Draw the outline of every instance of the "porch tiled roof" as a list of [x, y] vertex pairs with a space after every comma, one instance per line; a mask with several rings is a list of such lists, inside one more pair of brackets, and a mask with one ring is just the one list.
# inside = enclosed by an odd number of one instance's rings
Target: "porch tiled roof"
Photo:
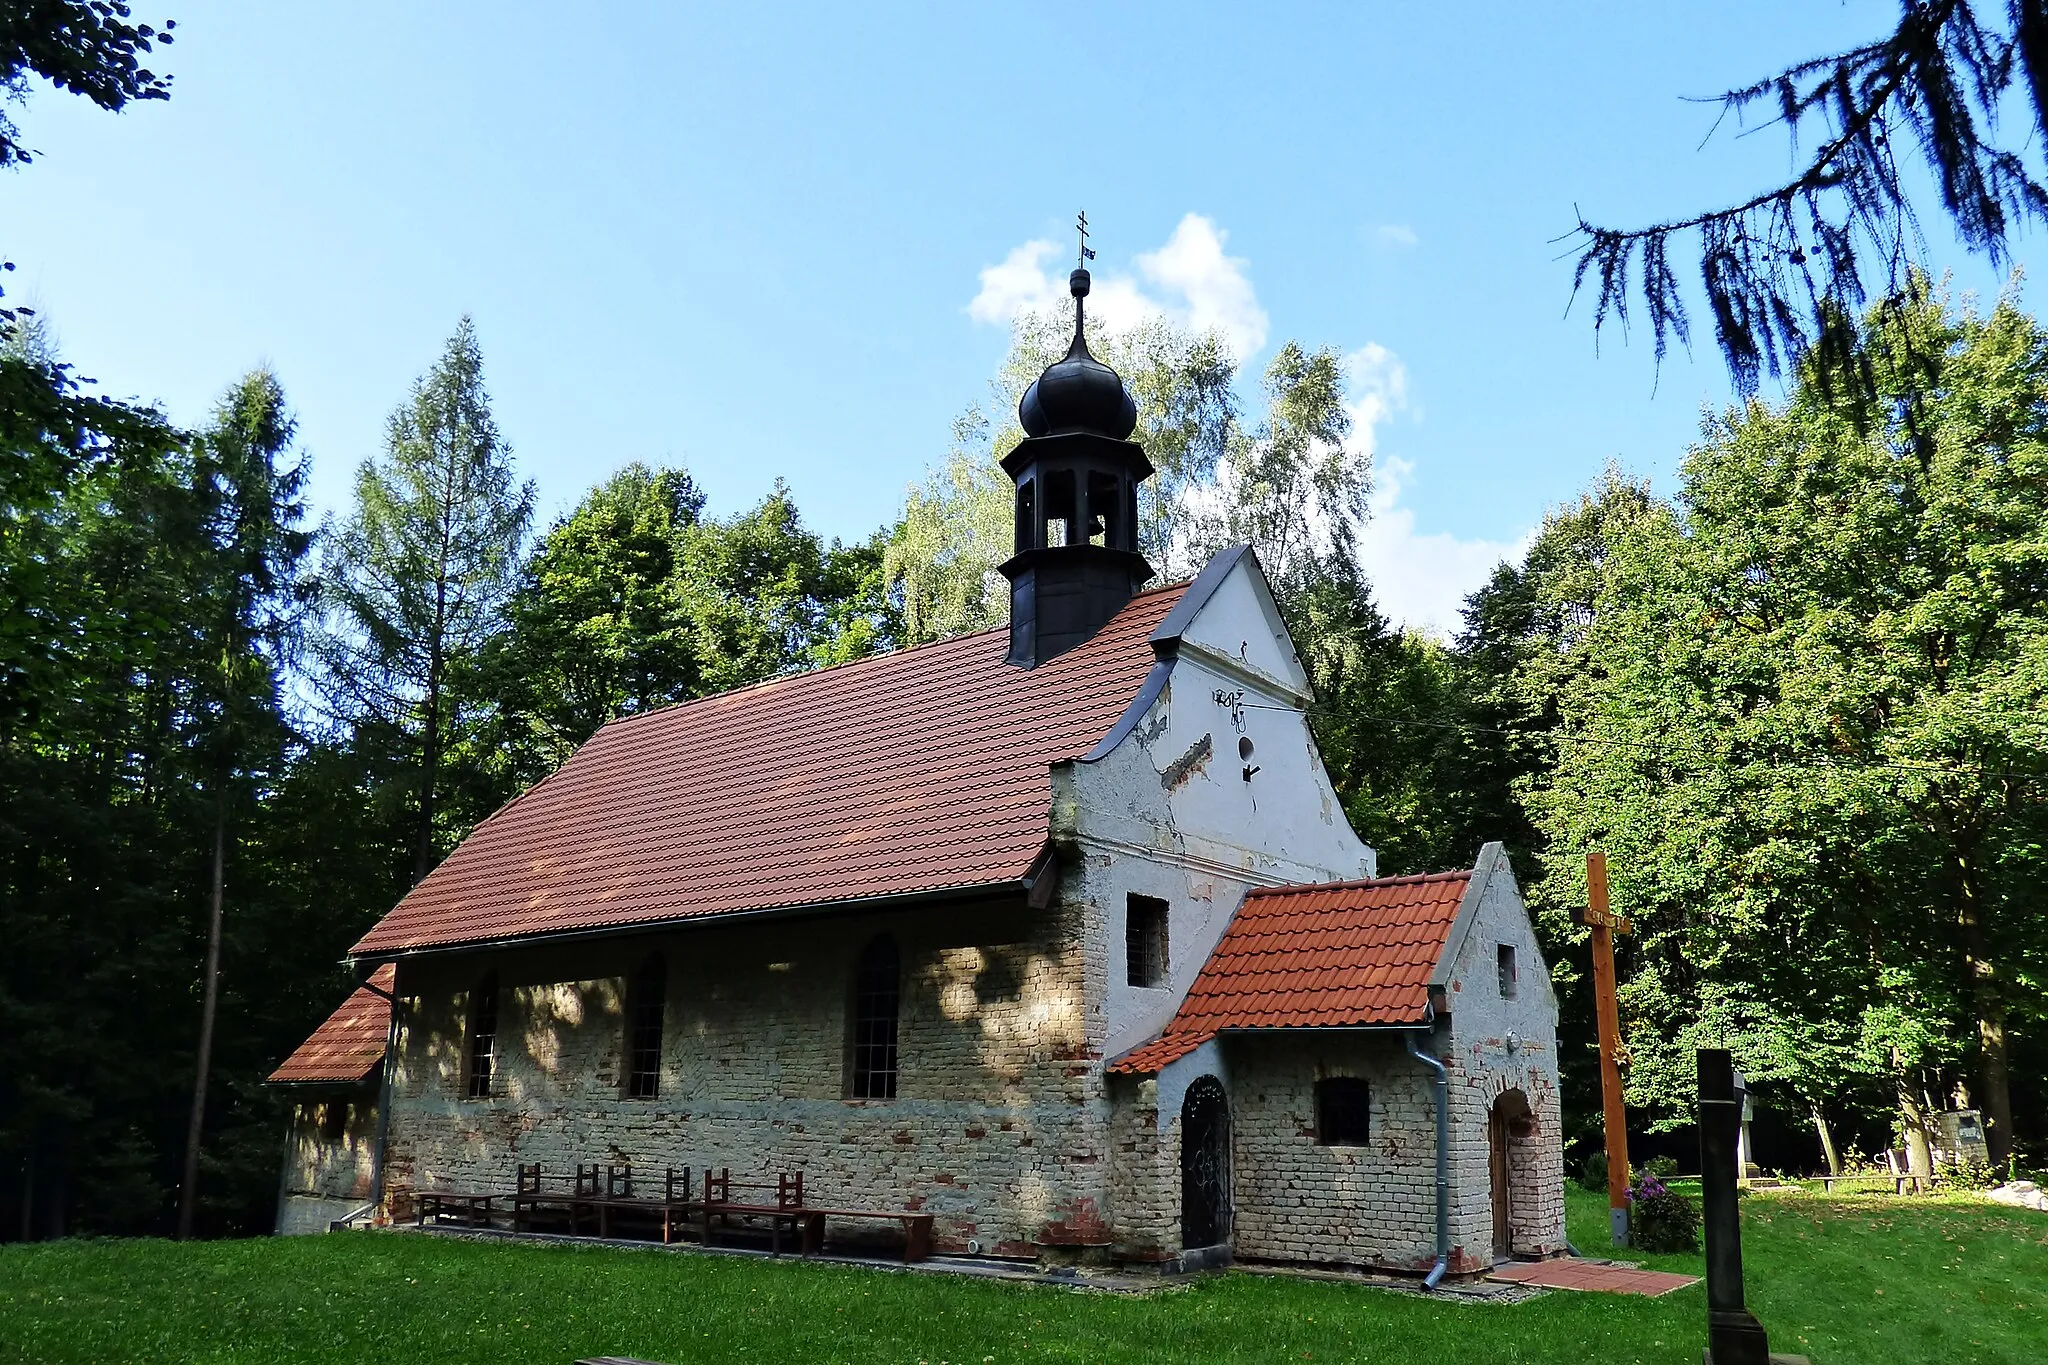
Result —
[[1156, 659], [1147, 637], [1182, 596], [1185, 584], [1141, 593], [1089, 641], [1032, 670], [1007, 665], [1008, 631], [988, 631], [747, 688], [615, 721], [601, 729], [556, 772], [486, 820], [352, 949], [371, 957], [475, 942], [923, 892], [963, 891], [1022, 881], [1050, 835], [1050, 763], [1088, 753], [1134, 701]]
[[[355, 990], [268, 1078], [271, 1083], [327, 1083], [352, 1084], [364, 1081], [383, 1058], [387, 1044], [391, 1006], [387, 1000], [366, 987]], [[396, 966], [384, 963], [371, 974], [368, 981], [387, 992], [393, 990]]]
[[1425, 1016], [1429, 984], [1451, 934], [1471, 874], [1468, 870], [1426, 875], [1259, 889], [1249, 892], [1162, 1035], [1114, 1059], [1109, 1071], [1151, 1075], [1224, 1031], [1420, 1023]]

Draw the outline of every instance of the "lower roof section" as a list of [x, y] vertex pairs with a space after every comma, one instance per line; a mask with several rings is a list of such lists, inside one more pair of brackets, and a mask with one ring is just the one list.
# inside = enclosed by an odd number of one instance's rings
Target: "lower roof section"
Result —
[[386, 963], [371, 974], [368, 986], [358, 988], [268, 1078], [269, 1084], [358, 1084], [367, 1080], [384, 1057], [388, 1040], [392, 1005], [378, 990], [388, 994], [394, 988], [396, 968]]
[[1113, 1073], [1151, 1075], [1221, 1034], [1257, 1030], [1420, 1026], [1428, 1019], [1430, 985], [1451, 938], [1474, 873], [1468, 870], [1425, 875], [1257, 889], [1249, 892], [1162, 1035], [1115, 1058], [1107, 1069]]

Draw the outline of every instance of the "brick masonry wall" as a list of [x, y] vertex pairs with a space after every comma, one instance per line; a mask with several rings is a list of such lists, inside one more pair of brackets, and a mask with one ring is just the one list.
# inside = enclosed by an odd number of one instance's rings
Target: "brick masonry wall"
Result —
[[[1431, 1073], [1407, 1055], [1397, 1035], [1331, 1033], [1233, 1037], [1225, 1041], [1231, 1079], [1236, 1255], [1245, 1259], [1425, 1270], [1434, 1259], [1435, 1135]], [[1355, 1148], [1317, 1144], [1315, 1084], [1324, 1077], [1362, 1077], [1370, 1087], [1370, 1142]]]
[[[1490, 1258], [1493, 1247], [1493, 1203], [1488, 1124], [1496, 1104], [1503, 1106], [1503, 1117], [1525, 1114], [1527, 1118], [1507, 1126], [1511, 1252], [1518, 1256], [1548, 1256], [1565, 1251], [1562, 1124], [1557, 1080], [1556, 1001], [1534, 933], [1513, 882], [1504, 867], [1487, 885], [1453, 972], [1449, 994], [1450, 1040], [1444, 1055], [1451, 1069], [1454, 1243], [1471, 1259]], [[1502, 996], [1496, 951], [1504, 944], [1515, 949], [1518, 977], [1512, 998]]]
[[[940, 1247], [1033, 1256], [1051, 1245], [1101, 1243], [1109, 1113], [1085, 1026], [1079, 920], [1063, 911], [985, 904], [896, 913], [733, 925], [404, 964], [398, 987], [412, 1001], [401, 1032], [387, 1181], [395, 1216], [405, 1217], [414, 1188], [508, 1189], [518, 1161], [567, 1172], [580, 1162], [626, 1162], [657, 1177], [665, 1167], [730, 1168], [736, 1178], [802, 1169], [810, 1203], [930, 1210]], [[886, 1102], [843, 1099], [852, 973], [861, 948], [879, 931], [896, 936], [903, 966], [897, 1098]], [[625, 978], [653, 950], [667, 959], [666, 1023], [659, 1097], [633, 1101], [620, 1096]], [[499, 973], [498, 1080], [491, 1099], [461, 1099], [464, 1013], [470, 988], [488, 968]]]
[[[372, 1195], [377, 1118], [375, 1087], [303, 1098], [295, 1104], [290, 1117], [281, 1179], [278, 1229], [279, 1233], [324, 1232], [329, 1222], [363, 1205]], [[329, 1138], [323, 1130], [323, 1118], [333, 1105], [344, 1109], [340, 1136]]]

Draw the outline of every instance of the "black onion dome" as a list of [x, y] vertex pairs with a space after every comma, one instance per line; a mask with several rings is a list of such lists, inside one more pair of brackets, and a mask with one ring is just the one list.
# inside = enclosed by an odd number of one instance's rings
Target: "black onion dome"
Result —
[[1115, 372], [1090, 355], [1083, 334], [1083, 300], [1089, 291], [1090, 278], [1086, 270], [1075, 270], [1070, 279], [1070, 290], [1076, 300], [1076, 323], [1074, 337], [1067, 355], [1047, 368], [1028, 388], [1019, 404], [1019, 420], [1027, 436], [1034, 437], [1084, 431], [1118, 440], [1127, 439], [1136, 426], [1136, 405]]

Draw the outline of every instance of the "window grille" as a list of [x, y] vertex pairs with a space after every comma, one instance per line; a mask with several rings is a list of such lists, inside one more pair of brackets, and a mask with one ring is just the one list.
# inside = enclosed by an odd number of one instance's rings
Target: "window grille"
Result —
[[897, 1092], [898, 1066], [898, 1019], [900, 1004], [900, 970], [896, 945], [889, 936], [878, 936], [863, 950], [856, 969], [850, 1043], [849, 1096], [856, 1099], [893, 1099]]
[[1518, 992], [1518, 971], [1515, 946], [1500, 943], [1497, 947], [1497, 968], [1500, 996], [1504, 999], [1514, 999]]
[[1368, 1082], [1360, 1078], [1331, 1077], [1319, 1080], [1316, 1085], [1317, 1123], [1317, 1142], [1325, 1146], [1365, 1146], [1369, 1143], [1370, 1121], [1370, 1095]]
[[626, 1070], [624, 1092], [628, 1099], [652, 1099], [658, 1096], [665, 1014], [666, 967], [664, 959], [658, 954], [649, 957], [641, 966], [629, 986], [626, 1016]]
[[472, 992], [470, 1000], [465, 1092], [467, 1098], [488, 1098], [493, 1092], [498, 1003], [498, 988], [495, 972], [482, 978]]
[[1128, 985], [1140, 987], [1158, 987], [1167, 984], [1168, 960], [1168, 904], [1163, 900], [1135, 894], [1128, 897], [1126, 927], [1127, 965]]

